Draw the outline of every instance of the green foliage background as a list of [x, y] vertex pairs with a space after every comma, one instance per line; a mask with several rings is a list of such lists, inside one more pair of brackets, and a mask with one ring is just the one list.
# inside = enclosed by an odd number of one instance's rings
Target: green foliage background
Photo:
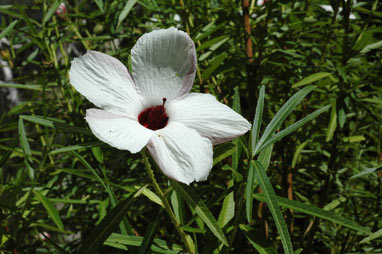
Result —
[[[115, 149], [97, 140], [91, 133], [84, 119], [85, 110], [93, 106], [70, 86], [68, 75], [71, 60], [89, 49], [100, 51], [113, 56], [129, 66], [130, 50], [141, 35], [154, 29], [174, 26], [189, 33], [195, 43], [198, 57], [198, 70], [193, 92], [209, 92], [253, 122], [261, 86], [265, 86], [264, 107], [260, 135], [282, 105], [294, 94], [306, 86], [313, 85], [313, 91], [308, 94], [276, 131], [282, 130], [316, 110], [330, 105], [330, 109], [294, 132], [266, 148], [254, 158], [263, 163], [252, 161], [253, 138], [250, 133], [238, 139], [215, 148], [215, 165], [207, 181], [193, 184], [189, 187], [169, 182], [157, 168], [153, 169], [157, 180], [167, 196], [181, 225], [199, 253], [288, 253], [287, 244], [279, 241], [290, 237], [294, 253], [382, 253], [382, 201], [381, 141], [382, 131], [382, 7], [379, 1], [270, 1], [258, 6], [255, 1], [230, 1], [95, 0], [91, 1], [65, 0], [67, 12], [60, 16], [54, 12], [62, 1], [28, 1], [0, 2], [0, 39], [7, 38], [10, 44], [1, 46], [1, 57], [12, 70], [14, 79], [0, 84], [1, 88], [16, 88], [22, 101], [16, 105], [11, 103], [0, 93], [0, 253], [97, 253], [97, 249], [102, 253], [181, 253], [183, 248], [181, 239], [162, 207], [162, 201], [154, 192], [141, 155]], [[289, 232], [281, 232], [276, 225], [285, 220]], [[251, 34], [246, 33], [244, 18], [249, 17]], [[324, 11], [321, 4], [331, 4], [333, 12]], [[275, 214], [281, 209], [283, 217], [274, 216], [272, 204], [276, 207]], [[277, 196], [267, 196], [267, 190], [276, 192]]]

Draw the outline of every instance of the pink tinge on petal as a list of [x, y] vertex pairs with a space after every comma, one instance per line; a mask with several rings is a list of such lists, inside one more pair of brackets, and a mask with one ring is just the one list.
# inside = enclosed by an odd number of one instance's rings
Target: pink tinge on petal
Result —
[[144, 107], [151, 107], [160, 104], [163, 97], [166, 97], [170, 101], [189, 92], [192, 87], [196, 71], [196, 53], [194, 43], [187, 33], [173, 28], [154, 31], [146, 34], [139, 38], [131, 52], [132, 73], [138, 94], [142, 97]]

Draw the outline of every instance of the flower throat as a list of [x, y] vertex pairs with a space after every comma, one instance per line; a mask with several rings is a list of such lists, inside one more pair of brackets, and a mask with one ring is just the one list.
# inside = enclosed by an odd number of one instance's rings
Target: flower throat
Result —
[[164, 128], [167, 124], [169, 118], [167, 114], [164, 106], [167, 98], [163, 98], [163, 104], [158, 106], [152, 107], [147, 108], [141, 112], [138, 116], [138, 120], [141, 125], [147, 128], [152, 130], [156, 130]]

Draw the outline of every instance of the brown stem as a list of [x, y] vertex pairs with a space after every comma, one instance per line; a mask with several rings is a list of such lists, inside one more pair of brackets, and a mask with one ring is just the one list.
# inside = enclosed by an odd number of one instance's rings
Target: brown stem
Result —
[[252, 63], [253, 61], [253, 56], [252, 41], [250, 37], [251, 33], [250, 19], [249, 14], [249, 1], [247, 0], [243, 0], [242, 5], [244, 20], [245, 37], [246, 41], [246, 51], [249, 62]]
[[[287, 188], [288, 198], [289, 200], [293, 200], [293, 176], [292, 167], [288, 167], [287, 180], [287, 184], [288, 190]], [[290, 214], [290, 231], [291, 237], [293, 237], [294, 227], [294, 213], [293, 209], [291, 209], [289, 210]]]

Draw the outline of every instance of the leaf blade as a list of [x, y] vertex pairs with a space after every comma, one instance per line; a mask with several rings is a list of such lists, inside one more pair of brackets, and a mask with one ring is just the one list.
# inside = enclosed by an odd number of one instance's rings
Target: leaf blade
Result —
[[287, 227], [282, 215], [281, 211], [278, 205], [275, 192], [269, 180], [261, 163], [257, 161], [251, 161], [254, 165], [256, 175], [267, 201], [269, 209], [273, 217], [279, 234], [281, 239], [285, 254], [293, 254], [293, 250], [292, 245]]
[[328, 77], [331, 76], [331, 73], [325, 72], [320, 72], [312, 74], [298, 82], [291, 86], [293, 87], [291, 88], [295, 88], [307, 85], [317, 81]]
[[256, 155], [258, 152], [258, 150], [261, 146], [276, 130], [276, 129], [280, 127], [283, 122], [297, 105], [304, 99], [306, 95], [310, 93], [314, 88], [314, 86], [307, 86], [292, 96], [280, 109], [276, 114], [271, 121], [267, 126], [262, 136], [257, 144], [253, 155]]
[[12, 31], [14, 27], [18, 22], [18, 20], [15, 20], [9, 24], [0, 34], [0, 40], [6, 36], [7, 36], [8, 33]]
[[259, 133], [260, 131], [262, 118], [264, 105], [265, 87], [266, 86], [261, 86], [259, 97], [257, 103], [256, 110], [253, 122], [251, 134], [252, 154], [254, 154], [255, 145], [257, 144], [259, 137]]
[[223, 244], [228, 245], [228, 243], [223, 233], [216, 220], [212, 214], [204, 203], [190, 186], [185, 185], [170, 179], [171, 185], [175, 191], [177, 191], [189, 205], [195, 209], [195, 211], [198, 215], [209, 228], [211, 231]]
[[83, 242], [78, 253], [95, 253], [96, 251], [103, 243], [115, 229], [116, 229], [126, 213], [132, 201], [141, 193], [139, 189], [134, 195], [132, 195], [121, 202], [112, 209], [96, 227], [92, 230], [90, 234]]
[[[314, 216], [321, 218], [346, 227], [369, 235], [370, 231], [367, 228], [360, 226], [356, 223], [337, 214], [333, 212], [324, 210], [324, 209], [311, 205], [288, 199], [283, 197], [277, 196], [277, 200], [280, 206]], [[254, 197], [260, 201], [267, 202], [266, 198], [261, 194], [254, 194]]]
[[307, 116], [292, 124], [275, 135], [271, 137], [263, 143], [263, 144], [257, 151], [259, 152], [269, 145], [273, 144], [278, 141], [282, 139], [284, 137], [290, 134], [304, 125], [315, 118], [322, 113], [326, 111], [330, 108], [330, 105], [328, 105], [324, 107], [315, 111]]
[[122, 23], [129, 13], [134, 5], [136, 4], [137, 0], [128, 0], [125, 5], [123, 9], [118, 18], [118, 21], [117, 28], [119, 27], [121, 23]]
[[64, 231], [64, 226], [62, 222], [58, 212], [53, 205], [49, 200], [49, 199], [44, 196], [44, 195], [37, 191], [33, 191], [38, 200], [41, 202], [48, 213], [48, 214], [56, 225], [60, 230]]

